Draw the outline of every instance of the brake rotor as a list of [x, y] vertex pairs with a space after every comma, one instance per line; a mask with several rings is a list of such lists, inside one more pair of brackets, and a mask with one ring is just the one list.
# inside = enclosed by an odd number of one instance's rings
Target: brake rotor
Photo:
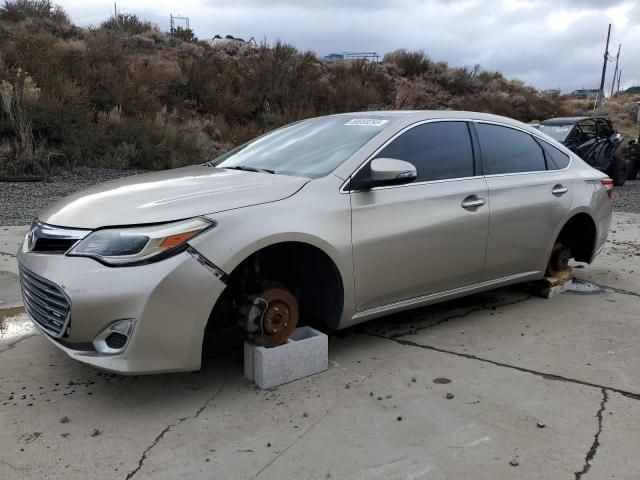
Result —
[[569, 261], [571, 257], [570, 249], [560, 243], [556, 243], [553, 248], [547, 269], [550, 276], [556, 276], [560, 274], [568, 268]]
[[287, 290], [282, 288], [269, 288], [261, 293], [258, 297], [265, 301], [267, 305], [263, 312], [261, 322], [261, 333], [252, 335], [252, 340], [261, 345], [267, 347], [274, 347], [285, 343], [296, 327], [299, 319], [299, 309], [297, 300], [293, 294]]

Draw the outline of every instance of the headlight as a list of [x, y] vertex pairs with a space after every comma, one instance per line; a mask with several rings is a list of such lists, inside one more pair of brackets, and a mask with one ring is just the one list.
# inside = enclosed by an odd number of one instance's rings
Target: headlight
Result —
[[70, 256], [82, 256], [94, 258], [104, 263], [116, 266], [133, 264], [146, 263], [159, 260], [179, 251], [182, 246], [190, 239], [207, 229], [216, 226], [214, 222], [199, 218], [157, 225], [138, 227], [109, 228], [95, 231], [88, 235], [66, 254]]

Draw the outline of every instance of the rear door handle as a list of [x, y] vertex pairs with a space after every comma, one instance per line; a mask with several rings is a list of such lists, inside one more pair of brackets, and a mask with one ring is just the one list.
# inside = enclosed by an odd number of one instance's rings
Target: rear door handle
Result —
[[486, 200], [484, 198], [472, 195], [465, 198], [462, 202], [461, 207], [467, 210], [474, 211], [480, 207], [486, 204]]
[[553, 187], [552, 191], [551, 191], [553, 195], [559, 196], [563, 195], [568, 192], [569, 189], [561, 184], [558, 184]]

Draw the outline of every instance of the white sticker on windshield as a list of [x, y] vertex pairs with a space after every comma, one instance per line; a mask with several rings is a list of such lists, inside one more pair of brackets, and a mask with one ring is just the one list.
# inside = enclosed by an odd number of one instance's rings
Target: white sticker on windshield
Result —
[[373, 119], [368, 119], [352, 119], [344, 125], [351, 126], [368, 126], [379, 127], [387, 123], [389, 120]]

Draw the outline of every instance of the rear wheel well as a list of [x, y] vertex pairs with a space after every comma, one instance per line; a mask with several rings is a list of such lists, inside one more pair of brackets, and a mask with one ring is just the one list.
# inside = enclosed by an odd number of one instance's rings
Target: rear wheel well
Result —
[[258, 293], [266, 282], [276, 282], [288, 288], [297, 298], [300, 306], [300, 325], [315, 325], [323, 323], [333, 328], [337, 326], [341, 318], [344, 302], [344, 293], [342, 280], [339, 272], [332, 259], [319, 248], [302, 242], [283, 242], [266, 247], [252, 254], [238, 265], [228, 277], [227, 287], [214, 306], [207, 328], [238, 321], [239, 307], [248, 295]]
[[570, 248], [571, 257], [580, 262], [590, 262], [595, 247], [596, 239], [596, 226], [591, 216], [586, 213], [578, 213], [569, 220], [564, 226], [558, 236], [557, 242]]

